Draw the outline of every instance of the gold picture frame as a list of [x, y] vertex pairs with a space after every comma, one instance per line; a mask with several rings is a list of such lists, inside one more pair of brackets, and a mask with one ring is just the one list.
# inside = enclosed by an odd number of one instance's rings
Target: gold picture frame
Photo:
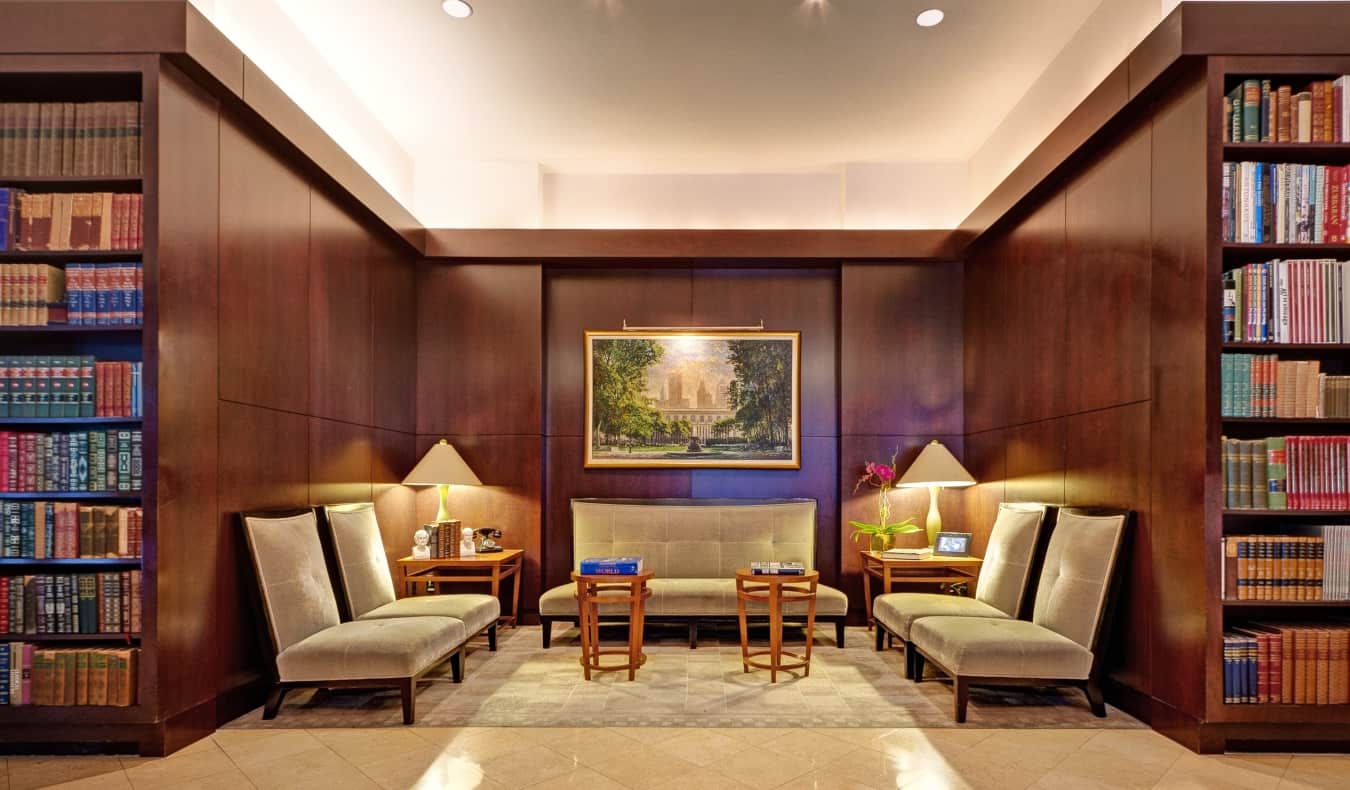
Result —
[[799, 469], [801, 465], [801, 410], [800, 406], [801, 332], [794, 331], [690, 330], [585, 331], [585, 468], [688, 468]]

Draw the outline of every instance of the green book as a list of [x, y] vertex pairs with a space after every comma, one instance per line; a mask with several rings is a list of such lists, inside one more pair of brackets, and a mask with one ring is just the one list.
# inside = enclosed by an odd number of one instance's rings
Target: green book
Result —
[[1243, 94], [1243, 86], [1239, 85], [1227, 96], [1231, 108], [1229, 120], [1228, 137], [1230, 142], [1242, 142]]
[[1261, 82], [1256, 79], [1248, 79], [1243, 82], [1242, 123], [1242, 133], [1241, 142], [1256, 143], [1261, 141]]
[[1267, 508], [1274, 510], [1287, 510], [1286, 480], [1286, 441], [1284, 436], [1278, 436], [1265, 438], [1265, 444], [1267, 457], [1266, 468], [1267, 492]]
[[0, 358], [0, 418], [6, 418], [12, 416], [10, 406], [10, 392], [9, 388], [11, 357], [4, 356]]
[[75, 416], [84, 417], [95, 417], [95, 361], [93, 355], [84, 355], [79, 358], [79, 413]]
[[1267, 476], [1267, 456], [1265, 443], [1260, 439], [1249, 441], [1250, 449], [1249, 453], [1252, 461], [1252, 507], [1258, 509], [1267, 509], [1267, 493], [1268, 489]]
[[38, 356], [33, 359], [34, 391], [34, 417], [44, 418], [53, 416], [51, 409], [51, 389], [52, 359], [48, 356]]

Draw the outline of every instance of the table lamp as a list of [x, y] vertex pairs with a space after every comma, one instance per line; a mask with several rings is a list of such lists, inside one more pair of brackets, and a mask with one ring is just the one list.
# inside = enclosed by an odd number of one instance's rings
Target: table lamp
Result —
[[436, 517], [437, 522], [450, 520], [447, 504], [449, 485], [482, 485], [481, 481], [448, 441], [442, 437], [437, 444], [433, 445], [403, 481], [403, 485], [416, 486], [437, 485], [439, 492], [439, 507]]
[[939, 489], [949, 487], [966, 487], [974, 484], [975, 480], [946, 447], [935, 439], [921, 450], [921, 453], [895, 485], [907, 488], [928, 487], [930, 495], [930, 500], [926, 523], [926, 529], [930, 547], [934, 544], [941, 527], [938, 501]]

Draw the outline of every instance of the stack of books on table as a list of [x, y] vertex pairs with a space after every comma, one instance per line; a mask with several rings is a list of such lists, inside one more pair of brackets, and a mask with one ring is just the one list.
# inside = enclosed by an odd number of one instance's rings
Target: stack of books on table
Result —
[[584, 575], [635, 575], [641, 573], [643, 568], [643, 561], [641, 557], [606, 557], [602, 558], [586, 558], [580, 562], [579, 572]]
[[750, 562], [750, 568], [753, 575], [804, 575], [805, 571], [804, 563], [799, 562]]
[[884, 559], [899, 559], [918, 560], [925, 559], [931, 556], [933, 552], [932, 547], [902, 547], [889, 549], [881, 553]]

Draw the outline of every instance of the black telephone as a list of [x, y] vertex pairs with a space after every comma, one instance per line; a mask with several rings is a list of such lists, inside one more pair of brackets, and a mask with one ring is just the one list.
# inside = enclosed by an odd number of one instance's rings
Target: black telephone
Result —
[[503, 548], [497, 541], [502, 538], [502, 530], [495, 528], [479, 528], [475, 530], [475, 539], [476, 545], [475, 549], [477, 553], [493, 553], [503, 551]]

